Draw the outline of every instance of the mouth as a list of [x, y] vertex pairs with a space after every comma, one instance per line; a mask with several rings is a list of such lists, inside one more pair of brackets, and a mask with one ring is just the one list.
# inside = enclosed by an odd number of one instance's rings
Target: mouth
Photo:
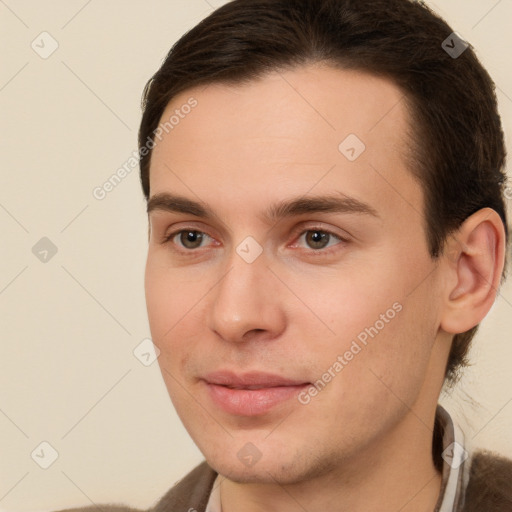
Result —
[[262, 415], [279, 405], [297, 396], [302, 390], [312, 384], [302, 380], [288, 379], [278, 375], [259, 372], [252, 372], [239, 375], [231, 372], [222, 371], [209, 374], [202, 379], [205, 384], [209, 398], [214, 404], [228, 414], [240, 416], [255, 416]]

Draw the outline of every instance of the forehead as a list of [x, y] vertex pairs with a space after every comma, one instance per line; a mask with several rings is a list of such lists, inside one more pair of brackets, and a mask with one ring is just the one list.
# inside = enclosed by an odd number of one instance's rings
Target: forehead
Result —
[[[150, 195], [177, 189], [190, 195], [190, 188], [203, 199], [222, 196], [235, 207], [246, 208], [253, 197], [256, 203], [286, 194], [305, 194], [314, 187], [314, 192], [334, 190], [362, 199], [391, 203], [401, 197], [402, 201], [421, 205], [421, 192], [407, 167], [406, 153], [411, 144], [408, 134], [410, 125], [405, 98], [401, 90], [389, 80], [359, 71], [336, 69], [323, 64], [314, 64], [291, 70], [272, 72], [259, 79], [243, 84], [212, 84], [187, 90], [173, 99], [161, 117], [161, 125], [175, 115], [174, 124], [156, 144], [153, 151], [150, 175]], [[198, 103], [193, 109], [183, 108], [191, 99]]]

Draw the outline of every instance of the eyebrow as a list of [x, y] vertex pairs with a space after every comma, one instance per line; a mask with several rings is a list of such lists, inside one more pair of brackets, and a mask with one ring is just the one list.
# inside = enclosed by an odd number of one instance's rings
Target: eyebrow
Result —
[[[314, 213], [344, 213], [368, 215], [379, 218], [378, 212], [370, 205], [340, 192], [339, 195], [306, 196], [280, 201], [269, 206], [260, 216], [263, 221], [270, 224], [284, 218]], [[169, 193], [159, 193], [151, 197], [147, 204], [147, 215], [154, 211], [162, 211], [174, 213], [189, 214], [197, 217], [211, 220], [216, 216], [209, 206], [182, 196]]]

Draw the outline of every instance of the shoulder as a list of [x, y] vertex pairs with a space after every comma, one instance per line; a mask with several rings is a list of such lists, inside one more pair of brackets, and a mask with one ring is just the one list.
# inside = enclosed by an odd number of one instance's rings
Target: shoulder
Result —
[[217, 473], [204, 461], [173, 486], [149, 512], [168, 512], [171, 510], [174, 512], [187, 512], [191, 510], [195, 510], [201, 512], [205, 510]]
[[166, 512], [187, 512], [194, 510], [201, 512], [205, 509], [217, 474], [209, 467], [205, 461], [199, 465], [178, 482], [159, 500], [155, 506], [145, 511], [118, 504], [102, 504], [57, 510], [52, 512]]
[[109, 512], [144, 512], [140, 509], [131, 508], [125, 505], [119, 504], [109, 504], [107, 505], [101, 504], [99, 505], [94, 505], [83, 507], [71, 508], [65, 509], [61, 509], [53, 512]]
[[465, 504], [463, 512], [512, 512], [512, 460], [489, 451], [478, 451], [473, 454], [471, 463], [469, 480], [465, 496]]

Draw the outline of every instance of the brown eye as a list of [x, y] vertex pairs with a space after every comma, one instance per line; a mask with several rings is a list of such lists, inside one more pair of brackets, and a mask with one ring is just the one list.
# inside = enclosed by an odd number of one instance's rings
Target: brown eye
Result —
[[317, 230], [311, 230], [306, 232], [306, 241], [312, 249], [323, 249], [328, 243], [332, 234]]
[[346, 237], [323, 227], [322, 225], [302, 226], [301, 224], [295, 232], [298, 234], [292, 247], [302, 249], [301, 254], [305, 254], [309, 257], [326, 257], [336, 254], [345, 249], [350, 242], [350, 237]]
[[[201, 242], [207, 238], [211, 238], [210, 236], [200, 231], [191, 229], [184, 229], [175, 231], [165, 236], [162, 241], [162, 244], [170, 244], [176, 247], [176, 251], [188, 252], [201, 247]], [[185, 248], [188, 251], [184, 251]]]
[[201, 246], [201, 243], [204, 237], [204, 234], [198, 231], [185, 230], [178, 233], [176, 233], [180, 235], [179, 239], [181, 244], [188, 249], [195, 249]]

